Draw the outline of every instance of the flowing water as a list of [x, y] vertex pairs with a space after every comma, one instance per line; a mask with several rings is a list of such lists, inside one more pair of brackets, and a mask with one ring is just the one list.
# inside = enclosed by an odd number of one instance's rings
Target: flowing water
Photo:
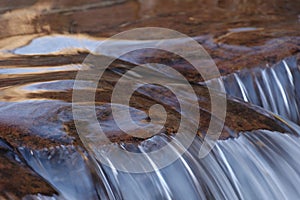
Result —
[[[300, 143], [298, 135], [300, 129], [296, 123], [299, 123], [298, 103], [299, 91], [295, 86], [300, 73], [298, 67], [296, 57], [286, 59], [275, 65], [270, 67], [247, 69], [222, 77], [226, 91], [230, 95], [229, 100], [241, 107], [254, 107], [250, 103], [261, 107], [260, 115], [272, 118], [282, 129], [276, 130], [253, 127], [251, 131], [240, 131], [230, 124], [225, 124], [225, 128], [233, 137], [226, 140], [220, 140], [209, 154], [204, 158], [199, 158], [198, 154], [202, 141], [200, 137], [196, 138], [186, 153], [173, 163], [165, 168], [158, 169], [152, 161], [154, 171], [145, 173], [131, 173], [119, 171], [112, 166], [102, 165], [97, 158], [92, 158], [81, 145], [70, 145], [71, 141], [78, 140], [77, 136], [69, 129], [73, 128], [68, 123], [73, 120], [70, 106], [70, 99], [63, 100], [71, 92], [74, 82], [73, 77], [75, 72], [82, 67], [80, 63], [48, 67], [30, 66], [9, 67], [2, 70], [2, 76], [13, 83], [21, 76], [29, 76], [31, 80], [22, 84], [4, 85], [1, 90], [2, 95], [1, 112], [1, 123], [15, 122], [30, 134], [52, 141], [51, 146], [45, 141], [45, 147], [41, 149], [34, 141], [27, 141], [25, 136], [16, 134], [15, 138], [23, 138], [25, 146], [17, 147], [23, 162], [30, 167], [53, 187], [59, 194], [55, 199], [249, 199], [249, 197], [257, 199], [294, 199], [300, 196], [298, 188], [300, 181], [300, 176], [298, 156]], [[145, 154], [160, 145], [164, 146], [170, 140], [174, 140], [173, 153], [179, 155], [179, 149], [184, 147], [175, 137], [161, 133], [138, 144], [124, 144], [116, 148], [125, 148]], [[17, 49], [14, 53], [23, 54], [27, 52], [31, 55], [36, 48], [34, 41], [27, 46]], [[152, 98], [164, 105], [172, 103], [177, 110], [173, 97], [162, 98], [157, 94]], [[139, 121], [144, 119], [147, 115], [141, 110], [132, 110], [134, 120]], [[107, 127], [107, 132], [114, 132], [114, 123], [108, 120], [99, 123]], [[150, 85], [139, 91], [144, 95], [152, 95], [147, 88], [163, 90], [157, 86]], [[39, 48], [37, 52], [48, 54], [55, 52], [50, 48], [44, 49]], [[108, 109], [106, 103], [95, 108], [101, 113]], [[97, 42], [89, 44], [86, 40], [86, 46], [95, 46]], [[48, 199], [43, 196], [35, 196], [31, 198]], [[208, 82], [216, 81], [219, 83], [220, 79], [213, 79]], [[121, 72], [112, 70], [114, 75]], [[39, 77], [46, 74], [42, 81]], [[97, 148], [106, 150], [106, 146]], [[26, 147], [29, 143], [33, 148]], [[62, 144], [56, 145], [57, 140]], [[144, 163], [135, 163], [136, 166]], [[62, 77], [60, 81], [56, 79]]]
[[[66, 199], [70, 200], [83, 199], [235, 199], [300, 199], [300, 162], [298, 158], [300, 154], [300, 92], [299, 39], [299, 1], [269, 0], [265, 2], [241, 0], [210, 1], [200, 0], [137, 1], [118, 0], [110, 1], [66, 1], [54, 2], [30, 1], [18, 1], [18, 6], [0, 1], [0, 192], [0, 199]], [[72, 98], [76, 75], [79, 70], [91, 70], [83, 63], [88, 54], [97, 54], [95, 50], [108, 36], [130, 28], [161, 25], [187, 33], [205, 47], [219, 67], [222, 76], [204, 82], [191, 66], [176, 56], [153, 50], [128, 53], [114, 61], [100, 81], [95, 94], [95, 111], [98, 122], [94, 124], [83, 119], [78, 121], [86, 127], [84, 137], [78, 135], [72, 110]], [[163, 128], [156, 124], [151, 128], [160, 130], [156, 135], [141, 138], [128, 135], [121, 130], [112, 115], [112, 105], [110, 99], [116, 82], [125, 74], [142, 80], [152, 73], [175, 84], [179, 88], [184, 88], [175, 75], [164, 69], [163, 65], [152, 64], [160, 61], [184, 75], [196, 94], [196, 98], [186, 90], [182, 89], [175, 95], [165, 87], [155, 84], [147, 84], [137, 89], [130, 105], [116, 105], [120, 111], [128, 108], [134, 123], [147, 126], [153, 104], [160, 104], [166, 109], [167, 121], [162, 120], [163, 116], [157, 116], [157, 122], [166, 122]], [[219, 87], [224, 87], [227, 97], [227, 115], [221, 136], [206, 157], [199, 157], [199, 152], [208, 129], [208, 122], [213, 119], [222, 125], [222, 120], [212, 114], [210, 106], [211, 95], [220, 96]], [[192, 131], [192, 127], [199, 124], [198, 134], [186, 151], [184, 144], [175, 136], [182, 118], [188, 118], [185, 135]], [[146, 161], [142, 162], [116, 155], [126, 170], [119, 170], [109, 155], [117, 149], [121, 149], [144, 155]], [[111, 48], [122, 49], [152, 44], [156, 41], [120, 40], [110, 40]], [[162, 160], [168, 160], [170, 156], [179, 158], [161, 168], [148, 154], [168, 145], [172, 153], [159, 155]], [[184, 107], [196, 100], [200, 106], [200, 122], [191, 117], [191, 112], [182, 112], [176, 95], [181, 96]], [[127, 73], [137, 65], [149, 63], [150, 73]], [[94, 128], [100, 124], [109, 139], [109, 143], [96, 136]], [[103, 49], [101, 53], [104, 58], [116, 58], [116, 52]], [[171, 41], [174, 47], [186, 48], [184, 40], [178, 38]], [[142, 168], [151, 165], [152, 171], [130, 172], [129, 167]], [[91, 139], [94, 143], [89, 146], [83, 138]], [[141, 133], [128, 125], [129, 132]], [[207, 87], [219, 85], [211, 90], [209, 95]], [[83, 105], [89, 108], [89, 101]], [[84, 88], [85, 93], [92, 88]]]
[[[298, 84], [299, 86], [299, 66], [295, 57], [291, 57], [284, 60], [272, 67], [268, 66], [263, 68], [257, 68], [248, 70], [246, 69], [221, 78], [223, 81], [225, 87], [226, 93], [232, 96], [237, 97], [246, 102], [252, 103], [283, 117], [298, 124], [300, 123], [299, 108], [300, 98]], [[220, 79], [211, 80], [219, 83]]]

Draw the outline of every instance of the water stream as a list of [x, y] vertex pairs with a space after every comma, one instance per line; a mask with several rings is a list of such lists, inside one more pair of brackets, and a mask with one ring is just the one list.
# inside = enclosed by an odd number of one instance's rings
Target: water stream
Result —
[[[290, 57], [271, 67], [270, 66], [252, 69], [245, 69], [222, 78], [225, 87], [226, 93], [230, 95], [263, 108], [298, 124], [300, 123], [299, 108], [300, 99], [298, 84], [299, 86], [299, 77], [300, 75], [299, 66], [295, 57]], [[221, 80], [215, 79], [216, 83]]]
[[[45, 200], [80, 200], [84, 199], [135, 200], [227, 199], [279, 199], [300, 199], [300, 170], [300, 89], [299, 42], [300, 2], [296, 0], [267, 0], [263, 2], [256, 0], [111, 0], [69, 1], [20, 0], [16, 1], [0, 1], [0, 199]], [[107, 38], [122, 31], [134, 28], [154, 26], [170, 28], [189, 35], [205, 48], [216, 63], [222, 76], [209, 78], [206, 82], [186, 61], [165, 52], [148, 49], [129, 53], [119, 57], [116, 50], [155, 44], [156, 40], [118, 39], [109, 39], [110, 49], [101, 49], [100, 53], [95, 49]], [[95, 91], [95, 109], [90, 102], [83, 102], [83, 107], [94, 109], [97, 123], [82, 119], [78, 120], [86, 129], [79, 135], [72, 110], [72, 97], [77, 72], [93, 70], [93, 66], [87, 66], [84, 60], [89, 55], [116, 59], [105, 72]], [[223, 130], [213, 149], [204, 159], [198, 156], [211, 119], [222, 125], [222, 120], [212, 114], [210, 104], [211, 96], [222, 96], [216, 86], [209, 93], [207, 87], [219, 85], [226, 91], [227, 105], [226, 118]], [[129, 105], [111, 104], [111, 95], [117, 81], [125, 74], [130, 78], [143, 80], [153, 73], [155, 77], [168, 80], [179, 88], [178, 92], [182, 102], [162, 84], [140, 84], [133, 96]], [[158, 123], [151, 126], [152, 130], [160, 130], [153, 136], [137, 137], [127, 134], [117, 124], [112, 113], [112, 105], [120, 110], [128, 109], [133, 122], [146, 127], [151, 119], [151, 111]], [[143, 169], [150, 165], [153, 170], [137, 173], [119, 169], [111, 156], [117, 149], [143, 155], [146, 159], [142, 162], [116, 154], [117, 162], [126, 167]], [[184, 134], [189, 135], [195, 125], [200, 125], [192, 144], [187, 149], [176, 136], [182, 118], [188, 119]], [[159, 159], [164, 161], [172, 157], [179, 158], [161, 168], [148, 152], [159, 150], [168, 145], [172, 152], [159, 154]], [[196, 97], [183, 87], [177, 76], [165, 67], [154, 63], [166, 64], [183, 75], [194, 90]], [[186, 40], [175, 38], [167, 41], [171, 46], [189, 51]], [[199, 103], [200, 121], [191, 117], [194, 107], [190, 106], [194, 100]], [[128, 118], [121, 118], [123, 125], [132, 133], [139, 134], [141, 130], [127, 124]], [[130, 72], [135, 66], [147, 63], [148, 73]], [[96, 129], [100, 124], [109, 141], [98, 137]], [[161, 116], [155, 116], [155, 111], [165, 108], [166, 120]], [[180, 102], [191, 110], [182, 112]], [[80, 88], [89, 95], [91, 87]], [[85, 138], [94, 142], [87, 145]], [[152, 109], [155, 104], [161, 105]]]
[[[55, 199], [179, 199], [249, 199], [249, 197], [256, 199], [295, 199], [300, 196], [298, 188], [300, 180], [298, 153], [300, 153], [298, 134], [300, 129], [296, 123], [299, 123], [298, 100], [297, 78], [300, 74], [295, 56], [284, 60], [274, 66], [264, 68], [246, 69], [223, 77], [226, 91], [234, 100], [239, 106], [259, 106], [268, 111], [262, 111], [262, 115], [274, 116], [275, 121], [283, 127], [282, 131], [259, 129], [238, 132], [228, 124], [224, 127], [239, 136], [218, 141], [214, 149], [204, 158], [198, 158], [199, 147], [203, 144], [201, 138], [196, 138], [186, 153], [173, 163], [165, 168], [146, 173], [129, 173], [116, 170], [113, 165], [109, 166], [103, 165], [96, 159], [89, 156], [85, 150], [78, 146], [62, 145], [41, 149], [32, 149], [25, 147], [19, 147], [18, 150], [25, 161], [32, 169], [50, 183], [61, 194]], [[14, 98], [10, 96], [10, 100], [2, 105], [3, 121], [14, 116], [16, 111], [20, 113], [15, 120], [19, 123], [27, 124], [26, 120], [32, 120], [39, 119], [34, 130], [42, 137], [57, 139], [67, 142], [73, 139], [70, 133], [65, 134], [64, 123], [72, 119], [69, 103], [58, 100], [47, 100], [39, 98], [20, 102], [10, 102]], [[36, 93], [53, 92], [51, 93], [67, 92], [73, 85], [71, 79], [38, 83], [31, 83], [26, 86], [17, 86], [5, 88], [3, 93], [12, 96], [13, 92], [4, 91], [23, 90], [22, 92], [16, 92], [16, 99], [21, 99], [18, 95], [22, 94], [24, 99], [28, 98], [32, 92]], [[157, 144], [164, 146], [169, 140], [176, 140], [173, 154], [179, 154], [178, 149], [183, 148], [181, 143], [173, 137], [162, 133], [140, 143], [136, 146], [124, 145], [117, 148], [126, 148], [146, 154], [153, 148], [157, 148]], [[133, 110], [136, 121], [143, 120], [146, 115], [137, 110]], [[106, 121], [108, 127], [107, 131], [113, 131], [111, 122]], [[162, 104], [173, 102], [172, 98], [162, 100]], [[101, 112], [108, 108], [101, 106], [96, 108]], [[106, 151], [108, 146], [97, 147]], [[146, 95], [148, 90], [140, 90]], [[25, 116], [33, 116], [24, 121]], [[149, 160], [153, 164], [153, 168], [156, 169], [155, 163]], [[210, 81], [219, 81], [217, 78]], [[158, 95], [154, 97], [161, 100]]]

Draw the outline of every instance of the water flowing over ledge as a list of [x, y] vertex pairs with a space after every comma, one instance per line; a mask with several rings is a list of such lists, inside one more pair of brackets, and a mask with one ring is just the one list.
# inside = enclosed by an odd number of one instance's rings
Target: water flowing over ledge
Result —
[[[221, 78], [223, 81], [226, 93], [231, 96], [236, 97], [244, 101], [261, 107], [295, 123], [300, 125], [300, 114], [299, 110], [300, 100], [300, 90], [298, 86], [300, 83], [300, 68], [295, 57], [291, 57], [283, 60], [274, 66], [269, 66], [261, 68], [245, 69]], [[217, 82], [221, 79], [215, 79], [210, 82]]]
[[[172, 199], [180, 199], [184, 198], [193, 199], [247, 199], [248, 196], [264, 199], [293, 199], [299, 196], [298, 186], [300, 182], [299, 160], [297, 156], [300, 152], [299, 147], [299, 138], [295, 136], [264, 130], [257, 130], [257, 131], [241, 133], [238, 138], [218, 142], [216, 146], [210, 154], [202, 160], [196, 156], [202, 141], [196, 140], [185, 155], [171, 165], [161, 170], [149, 173], [141, 174], [133, 174], [115, 171], [112, 166], [108, 167], [98, 165], [99, 170], [105, 178], [101, 180], [106, 183], [97, 185], [102, 199], [108, 198], [119, 199], [159, 199], [163, 198]], [[62, 146], [51, 150], [37, 151], [32, 151], [21, 148], [20, 151], [29, 165], [39, 174], [53, 185], [60, 193], [64, 197], [68, 199], [82, 199], [81, 195], [95, 195], [91, 199], [97, 198], [95, 184], [81, 157], [69, 147]], [[162, 137], [157, 140], [164, 140]], [[107, 196], [103, 195], [107, 192]]]
[[[42, 149], [36, 148], [19, 147], [20, 156], [35, 172], [52, 185], [59, 194], [55, 199], [79, 199], [86, 198], [88, 194], [90, 199], [180, 199], [184, 198], [193, 199], [246, 199], [250, 196], [254, 198], [269, 199], [294, 199], [300, 195], [297, 187], [300, 182], [299, 162], [297, 158], [299, 154], [299, 137], [290, 133], [292, 128], [298, 134], [300, 127], [287, 119], [280, 121], [279, 116], [276, 120], [280, 123], [290, 125], [290, 129], [284, 126], [282, 132], [262, 129], [238, 132], [239, 137], [219, 141], [207, 157], [201, 159], [197, 157], [202, 141], [198, 136], [186, 153], [172, 164], [162, 169], [147, 173], [128, 173], [116, 170], [113, 165], [109, 166], [103, 165], [94, 158], [90, 157], [85, 150], [77, 146], [69, 145], [56, 145]], [[270, 76], [260, 76], [265, 70], [273, 76], [264, 82], [253, 82], [262, 84], [258, 88], [269, 89], [261, 83], [268, 81], [270, 88], [279, 90], [280, 86], [273, 81], [276, 74], [283, 83], [292, 83], [284, 85], [285, 90], [297, 94], [296, 83], [291, 81], [299, 73], [295, 58], [291, 57], [277, 64], [272, 68], [260, 68], [252, 69], [254, 73], [250, 73], [252, 80], [260, 80]], [[253, 93], [251, 97], [246, 86], [242, 81], [244, 77], [241, 71], [223, 78], [225, 83], [226, 91], [231, 95], [249, 102], [256, 98], [257, 105], [261, 106], [261, 93]], [[49, 108], [53, 101], [39, 101], [35, 104], [47, 108], [50, 119], [44, 118], [45, 122], [51, 119], [51, 115], [58, 116], [58, 121], [50, 125], [44, 124], [44, 131], [51, 127], [57, 127], [54, 132], [64, 134], [61, 122], [68, 123], [71, 119], [70, 111], [64, 107], [69, 104], [58, 101]], [[164, 134], [160, 134], [146, 140], [137, 145], [126, 145], [122, 147], [144, 153], [159, 145], [163, 145], [176, 138]], [[38, 85], [39, 88], [48, 88], [54, 91], [55, 81], [44, 85]], [[133, 110], [137, 114], [135, 119], [140, 120], [146, 116], [139, 111]], [[274, 101], [277, 109], [283, 101], [282, 96], [278, 93], [279, 100]], [[297, 102], [298, 95], [291, 95], [287, 100], [291, 102]], [[178, 153], [176, 149], [183, 148], [178, 141], [174, 147], [174, 154]], [[67, 81], [62, 91], [72, 86], [72, 82]], [[45, 116], [45, 114], [31, 110], [32, 116], [37, 114]], [[165, 99], [161, 103], [169, 103], [173, 99]], [[68, 143], [73, 138], [69, 136], [64, 140]], [[240, 104], [238, 100], [234, 100], [241, 108], [245, 104]], [[101, 106], [99, 110], [106, 110], [107, 106]], [[148, 90], [140, 90], [146, 96]], [[26, 110], [30, 107], [24, 106], [20, 109]], [[296, 116], [292, 113], [283, 117]], [[226, 80], [233, 77], [235, 82]], [[227, 128], [233, 130], [228, 123]], [[61, 140], [58, 134], [55, 138]], [[104, 150], [110, 147], [102, 146]], [[236, 83], [231, 86], [227, 83]], [[156, 164], [152, 162], [154, 169]], [[112, 131], [110, 127], [107, 131]], [[111, 123], [107, 121], [103, 123]]]
[[[33, 0], [17, 0], [15, 1], [0, 1], [0, 183], [0, 199], [48, 200], [61, 199], [242, 199], [299, 199], [298, 187], [299, 183], [299, 125], [299, 68], [294, 57], [287, 58], [300, 53], [299, 9], [300, 2], [292, 0], [285, 1], [275, 0], [258, 1], [248, 0], [224, 0], [220, 1], [200, 0], [100, 0], [63, 0], [55, 1]], [[117, 126], [111, 114], [110, 103], [110, 93], [117, 78], [139, 64], [153, 61], [171, 66], [186, 77], [199, 97], [200, 113], [200, 129], [194, 142], [187, 152], [177, 160], [165, 168], [148, 173], [128, 173], [116, 170], [113, 163], [108, 166], [100, 162], [98, 158], [84, 147], [75, 128], [71, 105], [74, 80], [78, 71], [84, 68], [83, 61], [104, 39], [122, 31], [134, 28], [150, 26], [170, 28], [191, 36], [206, 49], [218, 66], [228, 94], [228, 110], [225, 125], [220, 139], [211, 153], [203, 159], [198, 159], [199, 148], [206, 133], [211, 114], [207, 89], [197, 84], [203, 80], [189, 65], [169, 55], [162, 55], [156, 51], [144, 51], [124, 56], [111, 66], [96, 93], [96, 112], [98, 121], [103, 127], [112, 144], [100, 144], [94, 149], [105, 152], [115, 148], [124, 149], [142, 154], [161, 148], [171, 140], [175, 141], [173, 154], [178, 154], [183, 147], [174, 136], [180, 118], [178, 102], [166, 88], [156, 85], [148, 85], [137, 90], [133, 102], [129, 107], [132, 118], [136, 123], [144, 124], [149, 121], [148, 107], [157, 102], [167, 108], [169, 118], [165, 127], [156, 135], [143, 140], [125, 134]], [[140, 45], [144, 42], [116, 40], [111, 42], [117, 48]], [[160, 75], [171, 81], [174, 77], [162, 68], [156, 68]], [[190, 94], [185, 90], [181, 90], [180, 95], [185, 97], [185, 105], [189, 104]], [[139, 166], [145, 165], [129, 159], [123, 163]], [[95, 124], [84, 123], [91, 129], [86, 133], [93, 133]], [[156, 169], [156, 163], [149, 158], [146, 163]], [[184, 48], [184, 41], [178, 40], [174, 44]], [[103, 53], [109, 57], [115, 57], [115, 51]], [[142, 77], [146, 74], [128, 74]], [[184, 112], [182, 116], [189, 116], [189, 112]], [[191, 124], [199, 121], [191, 119]], [[161, 158], [168, 158], [163, 153]]]

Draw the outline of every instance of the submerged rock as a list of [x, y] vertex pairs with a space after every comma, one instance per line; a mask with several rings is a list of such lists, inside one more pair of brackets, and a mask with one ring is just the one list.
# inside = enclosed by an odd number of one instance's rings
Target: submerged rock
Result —
[[[125, 0], [103, 1], [81, 1], [72, 2], [64, 0], [58, 2], [32, 1], [0, 2], [0, 114], [0, 199], [98, 199], [180, 199], [184, 198], [195, 199], [215, 198], [242, 199], [250, 196], [282, 198], [299, 196], [295, 187], [299, 180], [297, 168], [299, 164], [293, 155], [298, 153], [297, 149], [292, 147], [298, 140], [299, 127], [288, 120], [299, 123], [299, 113], [292, 112], [298, 109], [299, 95], [297, 88], [298, 67], [294, 59], [299, 59], [300, 41], [298, 1], [275, 2], [270, 0], [263, 3], [256, 1], [219, 1], [215, 3], [206, 0], [192, 1], [129, 1]], [[206, 134], [211, 119], [220, 120], [211, 115], [211, 96], [218, 95], [218, 91], [212, 92], [199, 83], [204, 80], [192, 66], [179, 56], [163, 51], [146, 49], [129, 53], [115, 60], [105, 73], [99, 84], [95, 96], [95, 110], [97, 119], [110, 141], [102, 140], [92, 134], [96, 125], [84, 121], [89, 131], [84, 133], [98, 144], [97, 150], [108, 150], [115, 147], [133, 152], [146, 153], [160, 149], [175, 138], [183, 114], [187, 117], [189, 113], [181, 113], [179, 103], [175, 95], [164, 86], [149, 84], [139, 88], [134, 94], [129, 105], [122, 105], [118, 107], [128, 108], [135, 123], [146, 126], [151, 120], [149, 110], [153, 104], [161, 104], [166, 110], [167, 118], [163, 128], [153, 136], [145, 135], [141, 130], [129, 129], [136, 134], [132, 135], [118, 127], [112, 115], [111, 95], [116, 83], [122, 75], [137, 65], [151, 62], [165, 64], [183, 74], [195, 91], [199, 105], [200, 121], [190, 119], [190, 123], [199, 125], [196, 139], [184, 156], [162, 170], [141, 174], [133, 174], [115, 170], [112, 166], [103, 165], [89, 148], [85, 146], [76, 129], [72, 109], [72, 97], [74, 81], [78, 70], [85, 68], [82, 63], [103, 38], [127, 29], [147, 26], [157, 26], [175, 29], [191, 36], [206, 49], [216, 63], [225, 82], [227, 96], [227, 113], [224, 127], [216, 148], [204, 159], [200, 159], [196, 156]], [[258, 94], [264, 94], [259, 89], [259, 84], [265, 93], [267, 86], [262, 83], [263, 71], [270, 79], [273, 86], [277, 84], [276, 76], [272, 76], [273, 70], [282, 85], [275, 92], [269, 91], [265, 101]], [[285, 60], [290, 68], [293, 80], [290, 85], [283, 85], [288, 82], [289, 74], [282, 74], [283, 62], [272, 68], [266, 68], [265, 63], [271, 66], [279, 61], [298, 53], [298, 58], [293, 58]], [[174, 77], [161, 70], [159, 76], [174, 82]], [[189, 105], [189, 94], [181, 89], [181, 95], [186, 97], [185, 105]], [[115, 41], [117, 46], [124, 48], [124, 41]], [[264, 183], [269, 186], [263, 190], [259, 183]], [[248, 83], [256, 79], [260, 79], [254, 85]], [[140, 167], [144, 163], [133, 163]], [[148, 74], [134, 74], [142, 77]], [[162, 116], [156, 116], [159, 123]], [[176, 149], [183, 148], [177, 143]], [[254, 68], [263, 65], [262, 69]], [[86, 88], [85, 95], [90, 91]], [[186, 48], [182, 42], [181, 48]]]
[[[118, 188], [119, 184], [114, 182], [113, 173], [109, 168], [90, 157], [94, 154], [88, 155], [76, 131], [70, 101], [72, 93], [72, 82], [59, 81], [40, 84], [36, 90], [28, 90], [26, 97], [31, 101], [15, 102], [1, 102], [1, 117], [0, 136], [11, 145], [10, 152], [17, 154], [24, 163], [20, 170], [25, 170], [28, 166], [58, 191], [60, 196], [69, 199], [79, 199], [80, 195], [86, 196], [91, 194], [90, 199], [105, 198], [130, 197], [124, 189]], [[86, 137], [94, 137], [93, 141], [98, 143], [100, 150], [102, 144], [105, 151], [111, 145], [119, 145], [119, 148], [124, 148], [132, 152], [149, 152], [157, 150], [166, 145], [176, 134], [181, 117], [179, 104], [175, 96], [162, 86], [149, 84], [140, 88], [134, 93], [130, 106], [130, 112], [133, 119], [136, 123], [146, 123], [149, 119], [148, 109], [154, 104], [159, 103], [165, 107], [168, 117], [163, 130], [154, 136], [146, 138], [129, 135], [120, 129], [116, 124], [112, 115], [111, 106], [109, 102], [114, 85], [120, 75], [120, 70], [116, 71], [113, 65], [103, 78], [96, 94], [96, 115], [101, 126], [112, 144], [108, 144], [95, 136], [88, 132]], [[275, 115], [252, 105], [230, 97], [227, 101], [227, 114], [224, 127], [220, 139], [225, 139], [237, 137], [244, 132], [259, 130], [277, 131], [277, 133], [288, 133], [297, 135], [298, 129], [281, 120]], [[201, 117], [197, 141], [205, 136], [211, 116], [210, 107], [210, 95], [218, 95], [218, 92], [209, 94], [207, 88], [196, 83], [191, 84], [198, 97]], [[172, 195], [178, 196], [174, 189], [178, 186], [169, 183], [170, 191], [166, 193], [161, 191], [157, 193], [158, 197]], [[203, 196], [216, 196], [213, 191], [204, 189]], [[124, 179], [120, 173], [121, 182], [127, 180], [130, 176], [134, 182], [139, 180], [127, 174]], [[149, 181], [153, 179], [152, 175], [139, 177], [144, 181]], [[124, 73], [134, 65], [129, 64], [122, 68]], [[160, 190], [153, 185], [153, 191]], [[5, 167], [6, 173], [11, 172]], [[33, 190], [39, 193], [43, 190]], [[58, 83], [59, 88], [53, 86]], [[91, 176], [101, 177], [95, 179]], [[169, 175], [164, 175], [166, 180]], [[53, 189], [52, 195], [56, 194]], [[184, 178], [185, 171], [181, 177]], [[52, 95], [48, 96], [50, 91]]]

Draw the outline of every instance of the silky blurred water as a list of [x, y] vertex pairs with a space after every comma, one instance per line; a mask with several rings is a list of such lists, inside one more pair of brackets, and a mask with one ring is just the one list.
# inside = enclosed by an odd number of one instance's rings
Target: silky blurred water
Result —
[[[9, 158], [22, 167], [29, 166], [33, 173], [37, 174], [55, 190], [58, 194], [28, 194], [22, 199], [129, 199], [279, 199], [296, 199], [300, 197], [298, 186], [300, 182], [299, 144], [300, 122], [300, 92], [299, 88], [300, 74], [297, 57], [292, 55], [299, 52], [299, 1], [268, 0], [264, 2], [260, 1], [240, 0], [209, 1], [203, 0], [129, 1], [123, 0], [105, 1], [55, 1], [30, 0], [12, 2], [4, 1], [0, 3], [0, 140], [1, 153], [8, 151]], [[121, 31], [144, 26], [157, 26], [175, 29], [191, 36], [205, 48], [213, 58], [224, 76], [212, 79], [205, 83], [187, 66], [175, 59], [170, 61], [172, 67], [187, 76], [196, 89], [200, 84], [209, 86], [222, 80], [229, 100], [237, 112], [227, 113], [234, 119], [249, 119], [248, 124], [240, 124], [234, 120], [225, 124], [223, 129], [229, 134], [219, 140], [211, 152], [204, 158], [199, 158], [198, 153], [203, 141], [197, 136], [188, 150], [181, 156], [179, 151], [185, 148], [173, 135], [168, 135], [162, 132], [143, 141], [132, 141], [122, 133], [110, 115], [108, 95], [115, 80], [107, 79], [97, 91], [96, 102], [96, 112], [103, 129], [112, 136], [112, 144], [100, 144], [93, 150], [105, 152], [115, 148], [141, 153], [149, 158], [146, 164], [153, 166], [153, 172], [131, 173], [117, 170], [113, 164], [104, 165], [97, 156], [83, 145], [73, 124], [72, 99], [74, 80], [78, 71], [87, 68], [83, 63], [85, 57], [89, 54], [98, 53], [94, 50], [108, 37]], [[137, 91], [147, 100], [169, 106], [175, 113], [180, 110], [178, 104], [165, 88], [150, 83]], [[148, 58], [155, 57], [156, 51], [124, 55], [109, 71], [112, 77], [121, 75], [134, 65], [146, 62]], [[179, 156], [177, 160], [160, 170], [147, 153], [165, 146], [170, 140], [174, 141], [172, 154]], [[265, 122], [256, 121], [240, 112], [238, 108], [248, 108], [260, 118], [273, 120], [274, 128], [257, 128], [256, 124]], [[110, 44], [115, 48], [138, 47], [154, 41], [122, 40], [110, 40]], [[129, 106], [133, 121], [142, 124], [146, 124], [148, 113], [141, 107]], [[162, 67], [149, 63], [148, 67], [159, 72], [161, 76], [171, 80], [173, 76]], [[19, 199], [11, 194], [20, 192], [3, 190], [0, 183], [0, 199]], [[170, 42], [175, 46], [183, 47], [186, 42], [178, 38]], [[191, 95], [183, 89], [180, 94], [188, 105]], [[102, 56], [114, 57], [116, 53], [105, 49], [101, 51]], [[142, 167], [145, 163], [137, 163], [133, 160], [125, 160], [133, 166]], [[94, 124], [85, 123], [90, 129], [87, 135], [93, 132]], [[173, 115], [170, 122], [179, 122], [180, 117]], [[200, 102], [208, 102], [207, 97], [199, 97]], [[13, 185], [19, 184], [19, 180], [10, 180]], [[209, 114], [211, 112], [205, 108], [200, 108]], [[180, 113], [189, 118], [189, 113]], [[199, 123], [191, 118], [190, 123]], [[233, 128], [235, 122], [241, 126]], [[134, 76], [142, 76], [142, 74], [130, 74]], [[111, 162], [107, 156], [107, 163]]]
[[[285, 133], [262, 129], [252, 131], [240, 132], [238, 137], [225, 140], [218, 141], [214, 149], [205, 158], [199, 159], [198, 154], [202, 141], [197, 137], [186, 153], [173, 163], [163, 169], [159, 169], [152, 163], [154, 171], [146, 173], [130, 173], [119, 171], [112, 166], [103, 165], [97, 158], [90, 158], [82, 148], [61, 145], [54, 148], [38, 150], [31, 150], [25, 147], [20, 147], [19, 150], [29, 166], [58, 190], [61, 196], [55, 198], [76, 199], [86, 198], [91, 199], [220, 199], [295, 199], [300, 196], [298, 188], [300, 181], [300, 176], [298, 156], [299, 152], [299, 137], [286, 129]], [[299, 70], [295, 58], [291, 57], [282, 61], [276, 65], [268, 68], [258, 68], [242, 71], [222, 78], [225, 84], [226, 92], [230, 95], [248, 103], [252, 103], [278, 115], [277, 119], [289, 125], [298, 134], [300, 129], [297, 124], [298, 114], [298, 89], [295, 87]], [[56, 123], [51, 124], [46, 123], [53, 115], [57, 115], [59, 121], [69, 121], [71, 110], [62, 109], [69, 103], [58, 101], [54, 102], [42, 100], [35, 100], [16, 104], [13, 108], [23, 114], [19, 118], [24, 118], [28, 115], [35, 116], [40, 122], [45, 121], [43, 126], [39, 125], [35, 128], [39, 130], [44, 126], [45, 131], [51, 127], [53, 132], [64, 134]], [[139, 144], [135, 150], [146, 155], [153, 145], [158, 144], [162, 145], [167, 144], [169, 140], [176, 140], [173, 154], [178, 154], [178, 148], [184, 148], [174, 137], [161, 134], [153, 137]], [[36, 92], [46, 90], [55, 91], [63, 91], [72, 86], [72, 81], [59, 81], [40, 84], [26, 88]], [[50, 109], [43, 112], [33, 112], [42, 106]], [[106, 151], [110, 147], [104, 146], [98, 149]], [[5, 116], [13, 115], [13, 111], [9, 113]], [[52, 135], [55, 139], [55, 135], [45, 132], [43, 133]], [[24, 105], [17, 109], [16, 105]], [[129, 145], [122, 147], [131, 149]], [[162, 102], [169, 102], [168, 98]], [[143, 165], [143, 163], [136, 163], [136, 165]], [[5, 105], [1, 109], [5, 111]], [[99, 107], [100, 111], [105, 107]], [[44, 117], [49, 115], [49, 119]]]

